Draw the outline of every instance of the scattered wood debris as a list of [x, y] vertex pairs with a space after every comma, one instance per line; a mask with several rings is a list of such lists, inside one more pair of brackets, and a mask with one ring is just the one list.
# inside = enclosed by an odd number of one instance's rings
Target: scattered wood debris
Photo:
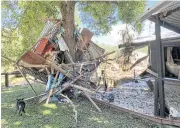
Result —
[[45, 26], [40, 35], [37, 42], [30, 50], [23, 54], [21, 58], [19, 59], [17, 63], [19, 70], [25, 73], [33, 76], [37, 79], [47, 83], [46, 91], [46, 95], [39, 99], [39, 103], [40, 103], [46, 100], [46, 105], [51, 101], [51, 97], [58, 97], [58, 95], [62, 95], [62, 92], [67, 89], [72, 88], [82, 91], [96, 108], [100, 112], [101, 112], [100, 108], [94, 103], [89, 94], [95, 93], [95, 90], [97, 90], [98, 86], [90, 80], [90, 76], [95, 72], [101, 62], [107, 61], [107, 56], [115, 52], [105, 53], [105, 50], [100, 47], [91, 41], [93, 33], [88, 30], [84, 28], [81, 32], [78, 30], [74, 30], [76, 34], [74, 34], [75, 38], [75, 43], [76, 45], [74, 50], [75, 52], [75, 62], [73, 59], [69, 51], [69, 49], [63, 37], [63, 33], [67, 30], [64, 30], [62, 22], [59, 19], [57, 22], [53, 21], [47, 21]]

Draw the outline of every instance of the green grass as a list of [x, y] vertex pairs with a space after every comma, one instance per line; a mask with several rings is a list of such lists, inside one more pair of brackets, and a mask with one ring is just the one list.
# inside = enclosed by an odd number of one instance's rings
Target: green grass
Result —
[[[1, 93], [2, 97], [1, 112], [2, 110], [1, 124], [3, 128], [74, 128], [75, 126], [75, 121], [73, 117], [73, 112], [71, 106], [70, 106], [66, 103], [52, 103], [48, 105], [41, 104], [37, 104], [37, 102], [31, 101], [30, 101], [26, 103], [27, 105], [25, 110], [26, 114], [22, 116], [19, 116], [19, 115], [15, 113], [15, 106], [16, 98], [20, 98], [22, 97], [26, 98], [34, 95], [29, 86], [17, 86], [7, 89], [3, 89]], [[102, 109], [102, 113], [97, 112], [97, 111], [87, 99], [79, 98], [75, 100], [73, 100], [73, 101], [77, 108], [78, 114], [78, 122], [77, 127], [80, 128], [153, 128], [158, 127], [157, 125], [147, 121], [135, 118], [132, 116], [126, 113], [118, 112], [109, 107], [101, 106], [99, 107]], [[44, 91], [44, 86], [40, 85], [38, 86], [34, 86], [38, 94], [42, 93], [43, 89]]]
[[[25, 78], [21, 77], [18, 78], [13, 75], [9, 75], [8, 79], [9, 77], [9, 83], [11, 86], [11, 82], [12, 83], [24, 80], [24, 79]], [[3, 74], [1, 77], [1, 86], [5, 86], [5, 76]]]

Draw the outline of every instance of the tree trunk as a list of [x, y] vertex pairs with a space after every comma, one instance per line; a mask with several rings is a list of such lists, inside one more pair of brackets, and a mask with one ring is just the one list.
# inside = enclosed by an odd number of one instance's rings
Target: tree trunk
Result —
[[75, 60], [75, 46], [76, 44], [75, 39], [73, 35], [74, 30], [75, 26], [74, 18], [75, 8], [75, 1], [64, 1], [62, 2], [61, 2], [60, 6], [62, 17], [63, 22], [63, 26], [65, 30], [65, 31], [64, 35], [63, 33], [64, 39], [69, 49], [70, 55], [71, 55], [74, 62], [75, 62], [76, 58]]

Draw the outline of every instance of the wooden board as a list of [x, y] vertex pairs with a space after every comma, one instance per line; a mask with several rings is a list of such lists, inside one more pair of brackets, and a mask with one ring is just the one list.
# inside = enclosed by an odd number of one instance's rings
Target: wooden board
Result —
[[41, 64], [45, 64], [46, 60], [45, 62], [45, 59], [35, 53], [36, 52], [31, 51], [27, 51], [21, 58], [21, 60], [29, 64], [36, 64], [34, 65], [38, 64], [37, 65]]

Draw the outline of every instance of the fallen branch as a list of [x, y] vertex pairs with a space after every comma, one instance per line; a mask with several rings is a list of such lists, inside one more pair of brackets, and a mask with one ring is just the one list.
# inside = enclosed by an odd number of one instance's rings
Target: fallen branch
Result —
[[130, 70], [138, 64], [147, 58], [148, 58], [148, 55], [145, 56], [137, 60], [130, 68]]
[[94, 60], [98, 59], [103, 58], [111, 54], [115, 53], [115, 51], [114, 51], [104, 54], [101, 56], [91, 60], [91, 61]]
[[74, 115], [74, 119], [75, 119], [77, 125], [77, 111], [75, 106], [71, 100], [66, 96], [62, 94], [60, 94], [61, 96], [67, 99], [73, 108]]

